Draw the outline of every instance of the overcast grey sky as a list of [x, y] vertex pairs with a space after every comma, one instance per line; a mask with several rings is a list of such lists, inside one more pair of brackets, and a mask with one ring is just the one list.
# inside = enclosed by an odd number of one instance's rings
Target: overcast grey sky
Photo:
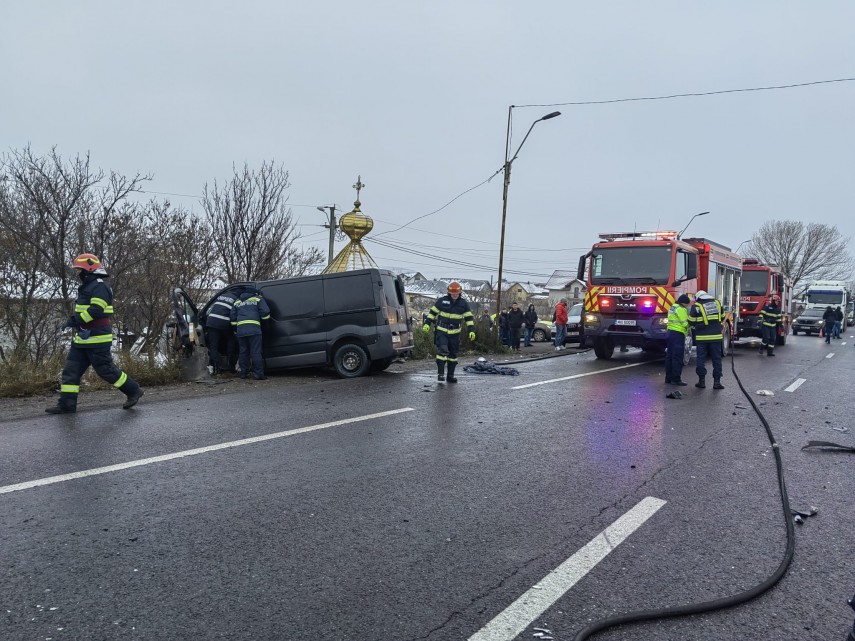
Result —
[[[0, 87], [0, 147], [5, 150], [31, 145], [41, 154], [54, 145], [66, 156], [90, 151], [95, 165], [127, 173], [152, 172], [148, 190], [199, 195], [205, 182], [229, 177], [232, 164], [276, 159], [290, 171], [290, 201], [306, 242], [326, 251], [327, 237], [316, 205], [334, 203], [349, 212], [356, 194], [350, 185], [363, 176], [362, 210], [376, 220], [373, 236], [432, 211], [491, 176], [503, 163], [508, 106], [612, 99], [756, 87], [855, 77], [855, 4], [849, 0], [810, 2], [786, 0], [637, 2], [379, 1], [372, 2], [198, 1], [76, 2], [5, 2], [0, 15]], [[542, 282], [555, 268], [574, 269], [579, 255], [602, 232], [655, 228], [681, 229], [695, 212], [710, 210], [688, 230], [734, 248], [768, 219], [791, 219], [835, 224], [847, 236], [855, 236], [853, 161], [855, 157], [855, 81], [801, 88], [617, 104], [515, 108], [513, 149], [534, 120], [557, 108], [563, 116], [537, 124], [513, 167], [509, 196], [504, 269], [507, 278]], [[498, 175], [438, 213], [379, 238], [428, 255], [453, 258], [484, 267], [467, 267], [367, 243], [378, 264], [422, 271], [428, 276], [488, 277], [497, 272], [503, 178]], [[196, 198], [174, 196], [172, 202], [200, 210]]]

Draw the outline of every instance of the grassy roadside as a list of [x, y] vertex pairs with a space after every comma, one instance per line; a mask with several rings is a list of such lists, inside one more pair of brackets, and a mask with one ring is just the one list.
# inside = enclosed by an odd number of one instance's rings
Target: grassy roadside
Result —
[[[65, 359], [65, 353], [60, 353], [39, 364], [34, 364], [22, 359], [13, 359], [0, 363], [0, 397], [17, 398], [48, 395], [59, 391], [61, 374]], [[181, 382], [179, 363], [171, 360], [164, 365], [153, 365], [145, 358], [136, 358], [125, 353], [114, 355], [115, 364], [144, 387]], [[100, 379], [90, 367], [81, 382], [81, 391], [89, 390], [112, 389], [111, 385]]]

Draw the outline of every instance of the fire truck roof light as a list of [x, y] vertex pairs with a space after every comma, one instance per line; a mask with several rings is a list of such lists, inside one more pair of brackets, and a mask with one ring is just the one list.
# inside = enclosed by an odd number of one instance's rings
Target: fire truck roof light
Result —
[[598, 235], [600, 239], [606, 240], [629, 239], [636, 239], [673, 240], [677, 240], [677, 232], [669, 230], [661, 230], [657, 231], [641, 231], [633, 232], [611, 233], [603, 233]]

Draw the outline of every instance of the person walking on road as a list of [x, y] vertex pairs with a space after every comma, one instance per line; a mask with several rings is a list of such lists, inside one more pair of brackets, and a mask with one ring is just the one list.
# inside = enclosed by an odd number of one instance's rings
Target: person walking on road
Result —
[[698, 376], [698, 382], [694, 385], [699, 388], [706, 388], [705, 379], [707, 371], [705, 365], [707, 355], [712, 359], [713, 379], [713, 388], [719, 390], [724, 388], [721, 382], [722, 372], [723, 344], [723, 312], [721, 303], [703, 289], [695, 294], [695, 301], [690, 310], [689, 317], [689, 322], [694, 331], [696, 346], [696, 372]]
[[680, 386], [688, 385], [681, 377], [685, 352], [685, 344], [689, 326], [689, 318], [688, 309], [691, 302], [688, 295], [682, 294], [669, 309], [667, 319], [667, 332], [668, 338], [665, 365], [665, 383]]
[[554, 343], [556, 351], [565, 349], [565, 343], [568, 319], [567, 300], [562, 297], [556, 305], [554, 314], [555, 334], [555, 339]]
[[446, 364], [448, 368], [447, 382], [452, 383], [457, 383], [457, 379], [454, 375], [458, 360], [461, 325], [465, 323], [469, 331], [468, 336], [470, 342], [474, 342], [476, 338], [474, 330], [474, 319], [468, 303], [461, 295], [462, 289], [461, 284], [452, 281], [447, 287], [448, 294], [437, 299], [428, 314], [422, 330], [428, 333], [432, 322], [434, 326], [434, 339], [436, 350], [437, 379], [440, 383], [446, 380]]
[[830, 306], [827, 306], [823, 316], [823, 330], [826, 344], [830, 344], [836, 321], [836, 317], [834, 309]]
[[513, 302], [510, 310], [508, 314], [509, 340], [511, 349], [514, 351], [520, 351], [520, 337], [521, 329], [524, 323], [524, 313], [520, 308], [518, 302]]
[[73, 315], [69, 318], [65, 326], [74, 330], [72, 341], [61, 376], [60, 397], [56, 405], [45, 409], [49, 414], [76, 413], [81, 378], [91, 365], [101, 378], [126, 395], [123, 409], [131, 409], [145, 393], [138, 383], [114, 364], [111, 351], [113, 335], [111, 323], [113, 312], [113, 291], [106, 281], [108, 275], [97, 256], [85, 252], [74, 259], [72, 267], [77, 270], [80, 282]]
[[759, 316], [759, 320], [761, 327], [762, 337], [762, 341], [759, 354], [762, 355], [765, 350], [768, 357], [773, 357], [779, 329], [782, 323], [782, 314], [779, 305], [779, 297], [775, 294], [771, 299], [770, 303], [763, 307]]
[[537, 313], [533, 304], [530, 304], [524, 314], [525, 333], [524, 342], [524, 347], [532, 347], [532, 340], [533, 334], [538, 318]]
[[243, 294], [235, 302], [230, 315], [232, 325], [236, 331], [239, 347], [239, 374], [241, 379], [248, 379], [251, 360], [253, 379], [258, 380], [266, 380], [262, 351], [262, 334], [261, 321], [270, 319], [270, 310], [266, 302], [254, 286], [247, 286]]

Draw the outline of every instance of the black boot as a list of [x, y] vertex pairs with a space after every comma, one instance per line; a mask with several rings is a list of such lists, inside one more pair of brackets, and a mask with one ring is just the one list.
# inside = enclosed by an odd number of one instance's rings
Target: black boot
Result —
[[700, 376], [698, 381], [695, 385], [695, 387], [699, 388], [703, 388], [702, 389], [706, 387], [705, 382], [705, 378]]
[[457, 383], [457, 379], [453, 376], [456, 368], [456, 363], [448, 363], [448, 372], [447, 381], [450, 383]]
[[678, 386], [687, 386], [688, 384], [680, 378], [676, 378], [678, 379], [672, 379], [671, 384]]
[[77, 408], [58, 404], [47, 408], [46, 407], [45, 412], [50, 414], [54, 414], [75, 413]]
[[438, 372], [437, 379], [440, 383], [445, 381], [445, 361], [436, 360]]
[[767, 356], [769, 357], [773, 357], [775, 356], [773, 351], [774, 350], [771, 349], [767, 350]]
[[724, 389], [724, 387], [721, 382], [720, 379], [716, 378], [715, 377], [714, 382], [713, 389], [720, 390], [720, 389]]
[[123, 409], [129, 409], [135, 405], [136, 405], [139, 400], [143, 396], [144, 392], [142, 388], [138, 388], [136, 391], [131, 393], [127, 395], [127, 399], [123, 405]]

